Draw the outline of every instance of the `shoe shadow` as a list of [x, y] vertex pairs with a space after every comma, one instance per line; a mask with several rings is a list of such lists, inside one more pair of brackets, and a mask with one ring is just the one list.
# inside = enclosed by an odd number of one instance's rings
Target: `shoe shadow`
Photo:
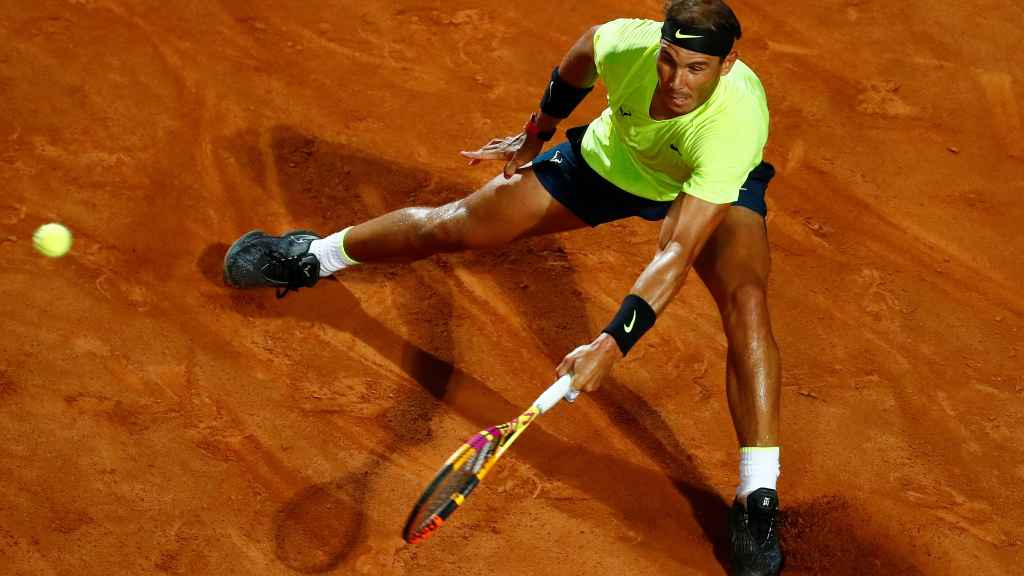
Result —
[[200, 274], [209, 284], [216, 285], [220, 287], [224, 287], [223, 272], [223, 263], [224, 257], [230, 246], [229, 244], [221, 242], [217, 242], [209, 245], [204, 249], [197, 260], [196, 267]]
[[867, 512], [846, 498], [839, 495], [828, 495], [784, 508], [780, 512], [780, 537], [786, 556], [786, 572], [806, 574], [827, 574], [831, 576], [857, 576], [865, 574], [923, 576], [924, 572], [892, 549], [892, 536], [874, 532]]

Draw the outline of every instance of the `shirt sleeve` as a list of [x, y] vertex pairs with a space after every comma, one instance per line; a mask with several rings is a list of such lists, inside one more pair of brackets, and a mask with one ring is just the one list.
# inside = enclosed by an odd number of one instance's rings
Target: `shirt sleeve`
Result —
[[750, 131], [732, 131], [720, 130], [708, 136], [702, 143], [696, 155], [694, 168], [689, 178], [684, 182], [682, 192], [715, 204], [728, 204], [736, 201], [752, 166], [756, 166], [761, 160], [764, 142], [753, 136], [738, 137], [733, 134], [750, 134]]
[[702, 136], [693, 156], [693, 170], [683, 185], [683, 193], [716, 204], [731, 204], [739, 198], [739, 190], [752, 168], [761, 163], [767, 138], [767, 119], [761, 119], [752, 111], [750, 114], [735, 114]]
[[[631, 63], [654, 44], [660, 36], [660, 27], [657, 22], [640, 19], [617, 19], [599, 26], [594, 35], [594, 45], [595, 61], [598, 73], [607, 83], [609, 77], [628, 70], [630, 66], [622, 66]], [[610, 78], [614, 81], [619, 78]]]

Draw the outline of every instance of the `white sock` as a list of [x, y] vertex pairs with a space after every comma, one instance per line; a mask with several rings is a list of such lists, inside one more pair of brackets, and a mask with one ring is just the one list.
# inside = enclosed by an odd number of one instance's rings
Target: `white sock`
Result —
[[339, 270], [359, 264], [356, 260], [349, 257], [345, 251], [344, 244], [345, 237], [352, 227], [348, 227], [341, 231], [321, 239], [312, 241], [310, 245], [309, 252], [313, 254], [318, 258], [320, 265], [320, 277], [330, 276]]
[[780, 468], [779, 459], [780, 451], [779, 447], [742, 447], [740, 453], [739, 475], [740, 479], [736, 494], [739, 499], [743, 500], [752, 492], [760, 488], [776, 489], [777, 479], [780, 474]]

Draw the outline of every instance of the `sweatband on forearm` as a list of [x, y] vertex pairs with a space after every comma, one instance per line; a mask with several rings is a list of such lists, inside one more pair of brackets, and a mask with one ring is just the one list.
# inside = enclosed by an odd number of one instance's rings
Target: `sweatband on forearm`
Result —
[[656, 314], [652, 307], [642, 298], [631, 293], [626, 297], [612, 321], [603, 331], [613, 337], [618, 345], [624, 357], [642, 335], [653, 326], [656, 320]]
[[557, 65], [552, 72], [551, 77], [540, 103], [540, 110], [549, 116], [560, 119], [566, 119], [585, 97], [592, 91], [594, 87], [579, 88], [567, 83], [560, 78]]

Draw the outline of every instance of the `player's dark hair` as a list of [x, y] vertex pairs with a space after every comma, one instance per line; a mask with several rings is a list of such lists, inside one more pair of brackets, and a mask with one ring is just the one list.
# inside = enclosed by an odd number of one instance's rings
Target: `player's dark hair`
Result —
[[735, 40], [740, 38], [742, 33], [740, 23], [731, 8], [723, 0], [665, 0], [665, 19], [674, 21], [680, 27], [709, 29], [719, 32], [731, 34]]

